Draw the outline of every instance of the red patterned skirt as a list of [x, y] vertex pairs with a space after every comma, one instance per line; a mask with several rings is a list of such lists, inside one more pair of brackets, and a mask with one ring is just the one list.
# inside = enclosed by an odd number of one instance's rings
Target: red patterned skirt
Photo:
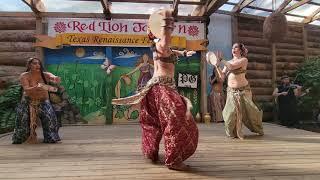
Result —
[[169, 167], [171, 166], [180, 164], [194, 153], [197, 147], [198, 141], [198, 129], [192, 116], [186, 116], [187, 108], [187, 104], [183, 97], [174, 89], [165, 85], [155, 84], [148, 92], [141, 101], [140, 122], [142, 129], [142, 149], [144, 156], [154, 161], [158, 160], [159, 143], [164, 135], [165, 151], [165, 165]]

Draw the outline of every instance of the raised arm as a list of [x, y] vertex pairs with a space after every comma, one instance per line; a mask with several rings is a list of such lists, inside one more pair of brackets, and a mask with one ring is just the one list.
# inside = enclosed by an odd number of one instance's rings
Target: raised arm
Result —
[[197, 52], [194, 51], [190, 51], [186, 50], [182, 51], [176, 50], [172, 50], [173, 53], [178, 56], [190, 57]]
[[225, 73], [223, 73], [223, 71], [216, 65], [213, 67], [215, 68], [218, 75], [219, 79], [221, 79], [222, 83], [225, 79]]
[[225, 60], [221, 60], [221, 63], [225, 65], [226, 66], [228, 70], [232, 70], [237, 69], [241, 67], [246, 66], [248, 62], [248, 59], [246, 58], [241, 58], [241, 59], [236, 61], [230, 62], [229, 62]]

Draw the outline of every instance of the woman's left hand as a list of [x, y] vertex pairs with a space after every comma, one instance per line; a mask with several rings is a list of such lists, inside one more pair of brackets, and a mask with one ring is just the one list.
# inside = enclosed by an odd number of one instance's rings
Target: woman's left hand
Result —
[[190, 57], [197, 52], [193, 51], [187, 51], [186, 56], [186, 57]]

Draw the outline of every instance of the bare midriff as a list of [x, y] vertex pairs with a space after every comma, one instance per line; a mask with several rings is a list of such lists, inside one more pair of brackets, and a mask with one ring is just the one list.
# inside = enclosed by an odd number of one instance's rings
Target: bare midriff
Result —
[[159, 60], [155, 60], [154, 63], [155, 70], [154, 68], [154, 75], [152, 76], [156, 77], [161, 76], [172, 77], [173, 79], [174, 75], [175, 65], [173, 63], [169, 63], [163, 62]]
[[[27, 91], [24, 91], [24, 95], [29, 97], [34, 100], [45, 100], [49, 99], [48, 91], [47, 91], [39, 88], [35, 88], [35, 89]], [[43, 83], [43, 80], [32, 79], [30, 76], [27, 76], [27, 77], [29, 84], [30, 87], [34, 87], [37, 86], [38, 83]]]
[[238, 74], [230, 73], [228, 77], [228, 86], [232, 88], [240, 88], [245, 86], [248, 85], [248, 82], [245, 76], [245, 73]]

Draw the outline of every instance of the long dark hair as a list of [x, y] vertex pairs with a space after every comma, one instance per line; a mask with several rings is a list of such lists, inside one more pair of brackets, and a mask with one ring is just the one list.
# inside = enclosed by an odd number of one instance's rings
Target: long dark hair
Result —
[[237, 42], [238, 43], [234, 43], [237, 44], [239, 46], [240, 50], [240, 55], [243, 57], [247, 57], [248, 51], [248, 49], [243, 45], [245, 44], [241, 43]]
[[[29, 58], [28, 58], [26, 66], [27, 68], [25, 72], [29, 72], [31, 69], [31, 63], [35, 60], [37, 60], [39, 62], [40, 66], [40, 72], [42, 79], [43, 80], [45, 84], [49, 84], [48, 83], [45, 77], [44, 72], [45, 70], [41, 61], [39, 61], [41, 60], [35, 57], [31, 57]], [[20, 97], [22, 97], [23, 93], [23, 88], [21, 85], [20, 92]]]

